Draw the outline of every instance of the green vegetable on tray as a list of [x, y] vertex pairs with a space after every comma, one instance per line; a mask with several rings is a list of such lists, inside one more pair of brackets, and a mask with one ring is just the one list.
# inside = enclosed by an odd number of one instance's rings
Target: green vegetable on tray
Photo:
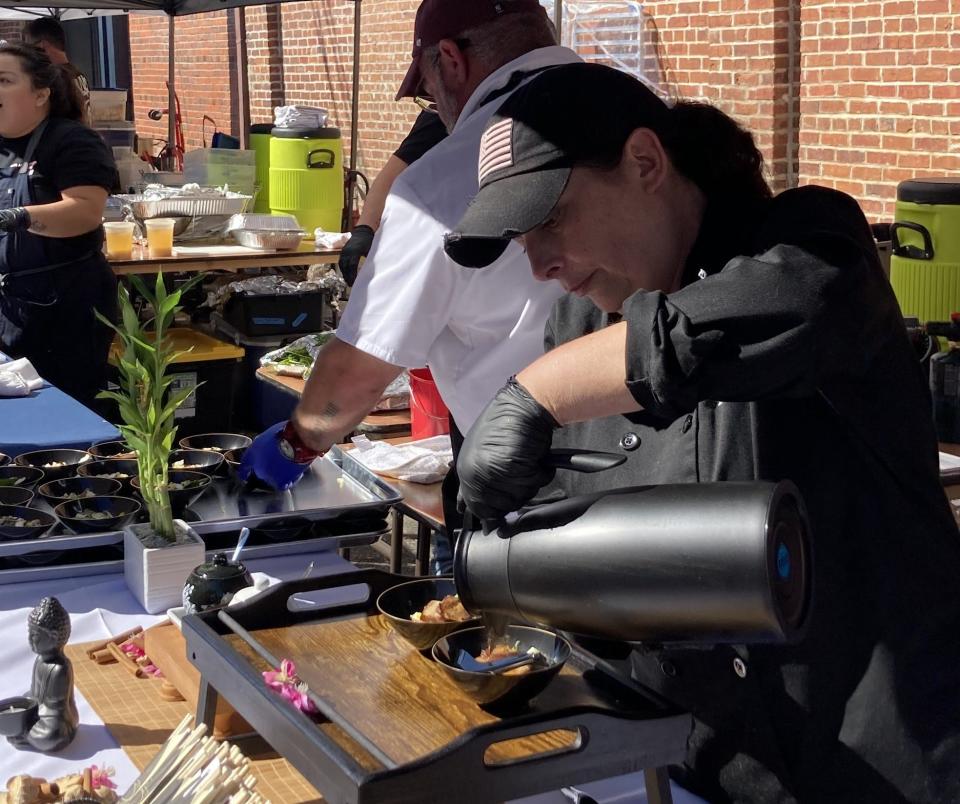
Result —
[[303, 347], [295, 347], [287, 351], [276, 362], [280, 365], [291, 365], [309, 367], [313, 365], [313, 358], [307, 349]]
[[0, 487], [7, 487], [16, 486], [22, 483], [25, 478], [21, 477], [13, 477], [9, 478], [0, 478]]

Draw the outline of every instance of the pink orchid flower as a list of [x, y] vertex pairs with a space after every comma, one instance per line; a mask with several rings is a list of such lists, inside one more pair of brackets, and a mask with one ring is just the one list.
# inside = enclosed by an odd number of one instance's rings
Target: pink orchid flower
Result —
[[114, 768], [110, 767], [99, 767], [95, 765], [90, 767], [91, 773], [91, 784], [94, 790], [102, 788], [113, 790], [117, 789], [117, 785], [109, 778], [115, 774]]
[[294, 662], [284, 659], [281, 663], [279, 670], [264, 671], [262, 675], [268, 687], [278, 692], [296, 708], [306, 714], [317, 714], [318, 710], [307, 694], [308, 690], [307, 685], [297, 676]]

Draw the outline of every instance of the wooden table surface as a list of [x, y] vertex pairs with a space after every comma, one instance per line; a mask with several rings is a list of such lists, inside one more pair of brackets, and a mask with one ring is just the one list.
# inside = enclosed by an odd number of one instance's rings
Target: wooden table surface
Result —
[[[409, 432], [411, 421], [409, 409], [388, 411], [373, 411], [365, 417], [358, 429], [372, 432], [381, 431], [385, 432], [396, 430]], [[257, 379], [266, 382], [272, 386], [299, 399], [302, 395], [306, 383], [302, 378], [289, 376], [278, 375], [269, 369], [262, 367], [255, 372]]]
[[318, 249], [313, 243], [306, 241], [297, 249], [286, 251], [260, 251], [230, 244], [188, 245], [174, 247], [174, 256], [167, 258], [151, 259], [143, 246], [135, 245], [132, 260], [109, 260], [110, 265], [117, 275], [177, 272], [235, 271], [247, 268], [283, 267], [316, 263], [335, 262], [339, 256], [339, 249], [331, 250]]

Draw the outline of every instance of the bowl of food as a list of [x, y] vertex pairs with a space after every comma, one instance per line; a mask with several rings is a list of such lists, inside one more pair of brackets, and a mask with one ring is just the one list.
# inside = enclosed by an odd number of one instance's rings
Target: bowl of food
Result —
[[0, 506], [0, 540], [5, 541], [31, 539], [39, 537], [48, 531], [56, 523], [56, 519], [49, 513], [34, 508], [23, 506]]
[[54, 480], [77, 474], [80, 464], [91, 459], [86, 451], [73, 449], [46, 449], [21, 454], [15, 458], [14, 463], [19, 466], [38, 468], [43, 471], [45, 480]]
[[22, 488], [33, 489], [37, 483], [44, 479], [45, 474], [43, 470], [37, 469], [33, 467], [13, 465], [0, 466], [0, 488], [18, 487]]
[[223, 453], [224, 463], [227, 467], [229, 476], [236, 478], [238, 470], [242, 462], [247, 447], [232, 448]]
[[224, 460], [223, 454], [210, 450], [186, 449], [171, 450], [169, 461], [169, 468], [175, 470], [197, 471], [211, 476], [217, 473], [223, 464]]
[[[181, 516], [184, 510], [201, 496], [209, 486], [212, 481], [209, 475], [198, 472], [183, 470], [168, 470], [168, 492], [171, 508], [175, 516]], [[141, 490], [139, 478], [134, 478], [132, 482], [133, 487], [139, 494]]]
[[437, 640], [460, 628], [478, 624], [480, 619], [466, 611], [460, 602], [453, 579], [433, 577], [417, 579], [396, 585], [381, 593], [376, 602], [377, 608], [394, 630], [421, 652], [429, 650]]
[[112, 440], [91, 445], [86, 452], [94, 459], [123, 458], [136, 458], [137, 453], [126, 442], [118, 440]]
[[66, 527], [75, 533], [79, 534], [120, 530], [132, 521], [141, 508], [140, 504], [135, 500], [118, 496], [95, 496], [87, 498], [66, 501], [55, 506], [54, 513]]
[[37, 493], [52, 507], [66, 501], [96, 497], [102, 497], [117, 496], [123, 487], [120, 480], [104, 477], [93, 476], [91, 477], [78, 476], [42, 483], [37, 489]]
[[99, 477], [118, 480], [121, 484], [123, 494], [130, 496], [133, 492], [132, 480], [138, 475], [139, 468], [136, 459], [106, 459], [93, 460], [78, 467], [77, 474], [82, 477]]
[[0, 505], [7, 506], [29, 506], [30, 503], [34, 496], [33, 491], [27, 488], [13, 486], [11, 487], [0, 487]]
[[542, 691], [559, 672], [569, 657], [571, 650], [569, 642], [551, 631], [527, 626], [512, 625], [506, 627], [504, 634], [492, 637], [489, 629], [483, 627], [460, 630], [439, 639], [432, 648], [431, 655], [451, 680], [479, 705], [504, 709], [521, 708]]
[[17, 696], [0, 700], [0, 735], [7, 737], [15, 737], [27, 732], [38, 719], [38, 703], [36, 699], [22, 696]]
[[230, 450], [247, 447], [253, 442], [250, 437], [238, 434], [222, 433], [209, 433], [184, 437], [179, 442], [180, 448], [188, 450], [211, 450], [222, 454]]
[[0, 467], [4, 466], [10, 463], [12, 459], [7, 455], [3, 453], [0, 453]]

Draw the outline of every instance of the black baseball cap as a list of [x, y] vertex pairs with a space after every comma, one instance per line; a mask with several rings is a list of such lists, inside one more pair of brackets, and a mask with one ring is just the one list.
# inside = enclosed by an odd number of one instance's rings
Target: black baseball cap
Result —
[[573, 167], [583, 164], [618, 164], [626, 140], [635, 129], [645, 127], [662, 136], [670, 123], [670, 108], [641, 81], [624, 72], [598, 64], [578, 63], [549, 68], [514, 92], [491, 118], [481, 139], [478, 169], [480, 189], [455, 229], [445, 236], [445, 251], [452, 260], [466, 267], [480, 268], [488, 266], [502, 255], [511, 239], [532, 230], [545, 221], [563, 193]]
[[423, 0], [416, 13], [412, 54], [412, 60], [396, 96], [396, 100], [421, 94], [423, 81], [420, 66], [420, 57], [424, 49], [435, 45], [444, 39], [453, 39], [466, 30], [491, 22], [507, 14], [539, 11], [544, 12], [538, 0]]

